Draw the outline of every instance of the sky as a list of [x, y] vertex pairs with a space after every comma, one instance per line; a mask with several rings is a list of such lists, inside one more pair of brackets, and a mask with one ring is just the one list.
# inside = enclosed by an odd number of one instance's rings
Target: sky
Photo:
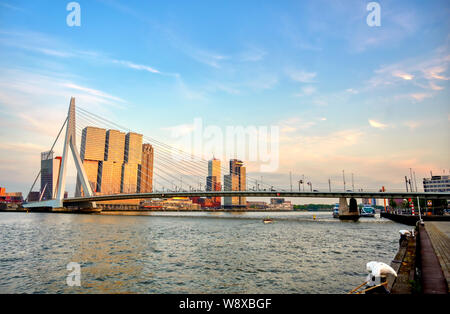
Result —
[[449, 79], [450, 5], [449, 1], [380, 1], [380, 26], [368, 26], [367, 0], [324, 1], [156, 1], [80, 0], [80, 26], [68, 26], [67, 16], [72, 12], [65, 7], [70, 1], [54, 0], [24, 1], [0, 0], [0, 185], [11, 191], [27, 192], [40, 166], [40, 152], [49, 149], [66, 115], [71, 95], [77, 99], [77, 106], [168, 144], [177, 145], [174, 130], [191, 132], [196, 118], [201, 120], [204, 126], [214, 126], [224, 131], [230, 126], [274, 126], [278, 128], [279, 161], [276, 170], [263, 172], [257, 163], [248, 163], [248, 174], [284, 188], [289, 187], [289, 172], [295, 182], [304, 175], [315, 187], [326, 188], [330, 179], [335, 188], [342, 186], [342, 169], [346, 174], [348, 183], [353, 172], [355, 188], [378, 189], [383, 185], [392, 190], [404, 188], [404, 177], [413, 169], [421, 189], [421, 178], [450, 172], [450, 110]]

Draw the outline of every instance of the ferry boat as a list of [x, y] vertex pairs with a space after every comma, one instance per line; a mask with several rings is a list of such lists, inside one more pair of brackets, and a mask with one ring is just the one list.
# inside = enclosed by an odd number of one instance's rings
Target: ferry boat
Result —
[[360, 211], [360, 216], [363, 217], [375, 217], [375, 210], [372, 206], [366, 205], [364, 205]]
[[338, 218], [339, 216], [339, 204], [335, 204], [334, 208], [333, 209], [333, 218]]

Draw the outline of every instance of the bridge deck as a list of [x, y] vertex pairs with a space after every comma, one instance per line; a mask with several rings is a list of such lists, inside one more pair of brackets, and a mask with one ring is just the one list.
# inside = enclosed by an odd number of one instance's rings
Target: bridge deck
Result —
[[435, 193], [431, 192], [299, 192], [277, 191], [197, 191], [193, 192], [164, 192], [142, 193], [126, 194], [104, 195], [97, 195], [90, 197], [80, 197], [65, 199], [64, 202], [73, 203], [91, 201], [103, 201], [110, 200], [133, 199], [160, 198], [183, 197], [224, 197], [231, 196], [254, 197], [296, 197], [319, 198], [338, 198], [342, 197], [351, 198], [374, 198], [379, 199], [402, 198], [417, 198], [417, 197], [429, 199], [450, 199], [450, 193], [446, 192]]

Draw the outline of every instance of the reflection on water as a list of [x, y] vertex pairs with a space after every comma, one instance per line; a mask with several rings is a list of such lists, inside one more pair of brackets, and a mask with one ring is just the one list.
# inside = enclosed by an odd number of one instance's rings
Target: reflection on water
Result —
[[[331, 217], [331, 213], [315, 212], [252, 213], [149, 212], [139, 215], [112, 215], [108, 214], [87, 215], [38, 213], [0, 213], [0, 293], [253, 293], [345, 293], [364, 281], [365, 275], [365, 263], [374, 260], [390, 263], [398, 248], [399, 230], [405, 226], [384, 219], [376, 218], [363, 218], [357, 223], [340, 221]], [[70, 272], [65, 267], [70, 261], [81, 264], [81, 287], [68, 287], [65, 278]], [[276, 220], [271, 224], [263, 224], [262, 219], [268, 216]]]

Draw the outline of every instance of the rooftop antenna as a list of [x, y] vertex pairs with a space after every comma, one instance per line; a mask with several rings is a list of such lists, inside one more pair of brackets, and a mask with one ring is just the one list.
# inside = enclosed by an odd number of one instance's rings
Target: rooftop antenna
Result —
[[415, 171], [413, 172], [415, 187], [415, 191], [417, 192], [418, 191], [416, 179]]
[[292, 193], [292, 173], [290, 170], [290, 190]]
[[354, 181], [353, 172], [352, 175], [352, 191], [354, 191]]
[[343, 179], [344, 189], [344, 193], [346, 190], [346, 185], [345, 178], [345, 174], [344, 170], [342, 170], [343, 174]]
[[406, 175], [405, 178], [405, 182], [406, 188], [406, 192], [408, 192], [408, 180]]

